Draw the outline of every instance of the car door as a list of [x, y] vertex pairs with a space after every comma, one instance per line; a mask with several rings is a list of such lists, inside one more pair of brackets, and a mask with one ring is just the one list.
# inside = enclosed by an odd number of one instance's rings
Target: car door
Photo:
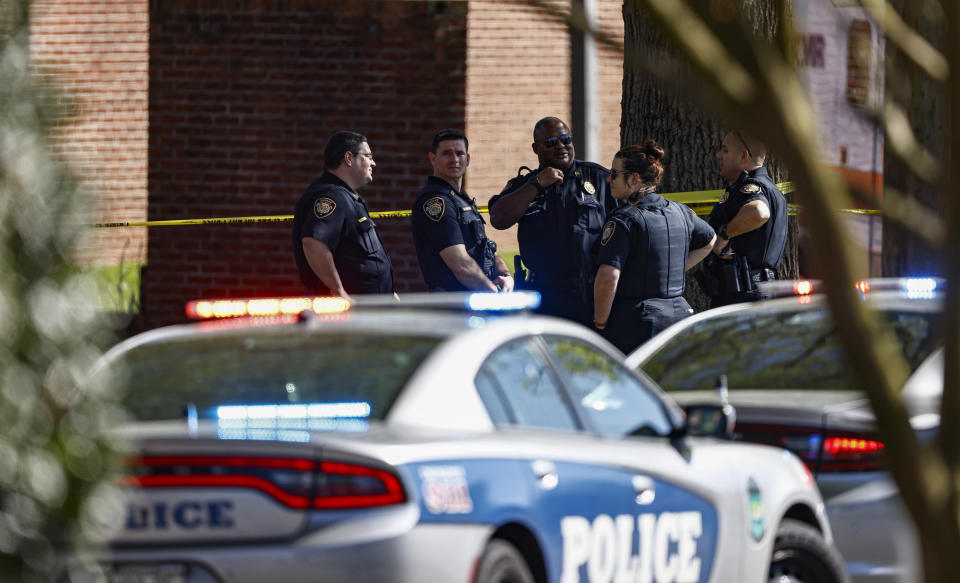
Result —
[[[604, 444], [597, 435], [614, 435], [613, 423], [605, 423], [601, 433], [588, 408], [616, 407], [620, 425], [645, 434], [669, 435], [672, 427], [665, 405], [653, 394], [640, 388], [634, 376], [627, 374], [637, 386], [625, 386], [618, 374], [628, 372], [613, 359], [587, 343], [559, 337], [543, 339], [531, 336], [507, 343], [491, 354], [476, 377], [477, 388], [495, 423], [505, 431], [517, 430], [518, 441], [526, 430], [539, 428], [538, 435], [550, 432], [535, 456], [527, 460], [532, 487], [530, 515], [542, 543], [549, 580], [572, 581], [708, 581], [716, 542], [716, 512], [705, 498], [672, 483], [662, 472], [642, 473], [627, 463], [610, 463], [600, 449]], [[681, 456], [662, 437], [637, 444], [634, 454], [655, 459], [659, 467], [684, 464]], [[584, 390], [588, 382], [593, 390]]]

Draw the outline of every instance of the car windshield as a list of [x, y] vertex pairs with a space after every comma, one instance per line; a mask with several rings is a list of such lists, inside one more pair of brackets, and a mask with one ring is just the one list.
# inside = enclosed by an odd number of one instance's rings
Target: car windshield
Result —
[[126, 390], [125, 405], [134, 417], [140, 420], [156, 420], [182, 417], [188, 404], [194, 406], [201, 417], [214, 415], [216, 408], [226, 405], [263, 405], [364, 403], [370, 406], [365, 418], [382, 419], [415, 369], [443, 339], [404, 335], [285, 333], [281, 334], [214, 336], [199, 335], [192, 338], [142, 345], [126, 353], [118, 364]]
[[[704, 320], [674, 336], [640, 367], [667, 391], [700, 390], [714, 389], [718, 375], [726, 374], [729, 389], [801, 389], [862, 390], [849, 365], [828, 310], [813, 309], [774, 313], [738, 312]], [[938, 345], [935, 329], [935, 314], [906, 311], [889, 310], [882, 313], [894, 332], [911, 371], [915, 370]]]

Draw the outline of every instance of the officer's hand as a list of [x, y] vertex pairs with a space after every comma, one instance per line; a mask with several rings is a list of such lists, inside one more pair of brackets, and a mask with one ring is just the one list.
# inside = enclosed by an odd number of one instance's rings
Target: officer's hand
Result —
[[562, 184], [564, 177], [562, 172], [558, 169], [551, 167], [547, 167], [540, 172], [537, 176], [537, 180], [542, 188], [546, 188], [554, 184]]
[[507, 293], [508, 292], [512, 292], [514, 288], [514, 280], [512, 276], [508, 274], [504, 274], [499, 276], [494, 279], [494, 284], [497, 285], [501, 292]]
[[733, 258], [733, 247], [730, 243], [730, 240], [717, 236], [717, 238], [712, 251], [715, 255], [724, 260], [729, 260]]

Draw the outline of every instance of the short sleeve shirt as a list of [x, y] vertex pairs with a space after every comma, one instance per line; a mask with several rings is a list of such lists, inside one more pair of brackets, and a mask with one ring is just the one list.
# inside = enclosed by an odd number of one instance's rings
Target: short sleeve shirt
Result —
[[333, 253], [335, 265], [346, 290], [349, 294], [380, 294], [393, 292], [393, 280], [392, 265], [361, 197], [335, 175], [326, 172], [310, 186], [297, 203], [294, 214], [293, 237], [294, 253], [301, 279], [308, 291], [316, 293], [329, 292], [307, 263], [301, 238], [311, 237], [326, 244]]
[[447, 182], [437, 177], [431, 176], [419, 194], [412, 208], [412, 230], [421, 270], [427, 284], [431, 289], [449, 291], [463, 291], [468, 289], [460, 283], [438, 253], [452, 245], [464, 245], [468, 254], [483, 268], [483, 246], [488, 245], [483, 221], [475, 204], [466, 193], [457, 191]]

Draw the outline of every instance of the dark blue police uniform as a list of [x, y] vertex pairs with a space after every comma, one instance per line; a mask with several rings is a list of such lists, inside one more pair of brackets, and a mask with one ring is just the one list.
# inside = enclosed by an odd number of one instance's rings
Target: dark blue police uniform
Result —
[[[526, 287], [539, 291], [543, 297], [539, 312], [569, 319], [591, 326], [593, 313], [592, 286], [595, 245], [599, 238], [607, 214], [619, 206], [618, 201], [611, 196], [607, 179], [610, 171], [597, 164], [576, 160], [564, 173], [563, 183], [551, 185], [538, 194], [518, 222], [518, 240], [522, 259], [533, 277]], [[490, 199], [489, 206], [493, 207], [499, 198], [525, 185], [532, 175], [519, 175], [509, 181], [501, 193]]]
[[691, 314], [693, 310], [682, 296], [685, 286], [685, 266], [689, 251], [707, 246], [715, 235], [713, 229], [686, 206], [666, 199], [655, 193], [648, 193], [635, 205], [622, 208], [612, 213], [604, 226], [598, 253], [598, 265], [609, 265], [621, 271], [609, 318], [601, 334], [622, 351], [628, 353], [660, 331]]
[[[737, 181], [728, 186], [710, 214], [708, 222], [718, 232], [733, 219], [744, 205], [755, 200], [763, 200], [770, 210], [770, 219], [759, 228], [732, 238], [731, 242], [735, 258], [746, 258], [746, 266], [739, 267], [740, 291], [729, 288], [729, 278], [718, 277], [720, 287], [712, 298], [711, 307], [760, 299], [760, 294], [754, 289], [757, 282], [775, 279], [784, 251], [787, 237], [788, 211], [786, 200], [763, 166], [743, 172]], [[710, 263], [716, 271], [721, 260], [713, 258]]]
[[311, 184], [299, 200], [295, 208], [292, 238], [295, 259], [301, 279], [308, 293], [322, 295], [330, 293], [308, 264], [302, 245], [302, 237], [312, 237], [326, 244], [332, 251], [336, 268], [347, 294], [381, 294], [393, 292], [393, 275], [391, 262], [382, 244], [362, 198], [336, 175], [325, 171], [322, 176]]
[[440, 251], [450, 246], [463, 244], [468, 254], [480, 267], [486, 276], [492, 281], [498, 276], [495, 266], [496, 244], [486, 237], [483, 220], [474, 201], [463, 191], [458, 192], [447, 181], [431, 175], [420, 192], [412, 208], [412, 231], [420, 267], [425, 281], [431, 291], [468, 291], [467, 287], [461, 283], [440, 256]]

